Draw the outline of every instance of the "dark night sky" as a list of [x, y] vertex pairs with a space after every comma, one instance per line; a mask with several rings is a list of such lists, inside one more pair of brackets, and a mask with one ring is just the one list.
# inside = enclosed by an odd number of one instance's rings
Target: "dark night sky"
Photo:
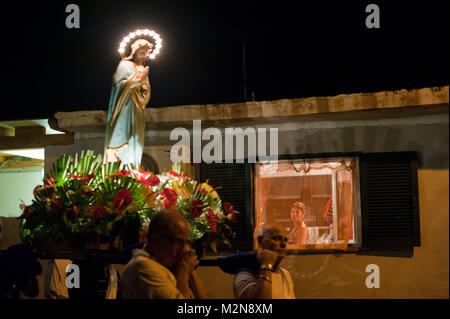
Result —
[[[165, 41], [161, 53], [151, 64], [150, 79], [152, 86], [152, 97], [148, 107], [160, 107], [180, 105], [240, 102], [244, 100], [243, 94], [241, 37], [246, 45], [246, 62], [248, 100], [253, 92], [257, 101], [375, 91], [448, 85], [448, 1], [282, 1], [175, 1], [171, 0], [131, 1], [16, 1], [1, 10], [2, 44], [2, 108], [0, 120], [45, 118], [59, 111], [107, 110], [112, 75], [120, 58], [116, 50], [123, 36], [138, 28], [150, 28], [158, 32]], [[381, 11], [381, 29], [366, 29], [365, 24], [365, 7], [372, 2], [378, 4]], [[66, 7], [70, 3], [78, 4], [81, 11], [81, 29], [66, 29]]]

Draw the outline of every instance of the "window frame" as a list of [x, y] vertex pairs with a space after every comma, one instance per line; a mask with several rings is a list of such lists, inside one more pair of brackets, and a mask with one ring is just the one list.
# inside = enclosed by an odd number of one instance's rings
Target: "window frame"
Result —
[[[362, 222], [361, 205], [360, 172], [359, 159], [362, 153], [362, 152], [332, 152], [328, 153], [288, 154], [278, 155], [278, 161], [299, 160], [314, 160], [338, 158], [356, 158], [356, 168], [354, 169], [353, 180], [354, 185], [358, 184], [353, 193], [354, 199], [353, 226], [354, 235], [358, 240], [354, 243], [349, 243], [347, 249], [348, 250], [328, 249], [289, 249], [287, 252], [288, 255], [304, 255], [327, 254], [346, 254], [351, 253], [353, 254], [361, 250], [363, 237], [362, 236]], [[256, 166], [257, 163], [252, 163], [252, 169], [253, 193], [256, 193]], [[252, 209], [253, 225], [256, 225], [256, 194], [253, 197]], [[253, 239], [253, 249], [256, 249], [255, 244]]]

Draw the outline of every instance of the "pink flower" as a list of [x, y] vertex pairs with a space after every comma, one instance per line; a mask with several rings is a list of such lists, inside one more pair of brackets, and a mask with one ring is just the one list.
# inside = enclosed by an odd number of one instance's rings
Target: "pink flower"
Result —
[[206, 218], [210, 226], [215, 233], [217, 230], [217, 219], [215, 215], [212, 211], [213, 210], [208, 210], [208, 215], [206, 215]]
[[106, 209], [104, 206], [100, 205], [96, 205], [90, 208], [90, 209], [93, 215], [93, 218], [96, 219], [102, 219], [106, 218], [107, 214], [108, 214]]
[[132, 201], [132, 197], [130, 192], [127, 188], [122, 190], [118, 191], [116, 195], [114, 196], [113, 203], [114, 211], [118, 214], [120, 213], [127, 208]]
[[203, 201], [201, 200], [193, 200], [190, 205], [190, 213], [193, 218], [197, 218], [198, 217], [202, 214], [203, 210]]

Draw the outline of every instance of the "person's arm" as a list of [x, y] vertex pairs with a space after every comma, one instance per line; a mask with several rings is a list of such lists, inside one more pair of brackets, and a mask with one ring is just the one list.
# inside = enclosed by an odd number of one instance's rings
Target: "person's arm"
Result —
[[299, 239], [298, 243], [301, 244], [306, 244], [308, 237], [309, 234], [308, 227], [304, 224], [300, 227], [299, 232]]
[[194, 270], [191, 275], [190, 279], [189, 280], [189, 286], [193, 293], [196, 299], [197, 298], [202, 299], [206, 299], [210, 298], [209, 294], [206, 287], [200, 278], [197, 272]]
[[[253, 283], [249, 283], [247, 282], [247, 286], [238, 296], [239, 299], [272, 299], [272, 272], [267, 270], [262, 270], [256, 278], [245, 272], [238, 275], [236, 280], [244, 281], [240, 283], [245, 285], [245, 281], [249, 281], [253, 281]], [[249, 277], [247, 279], [241, 278], [240, 280], [240, 276], [244, 276]]]
[[191, 276], [199, 262], [196, 253], [195, 255], [195, 250], [191, 249], [185, 253], [180, 259], [173, 269], [173, 273], [176, 279], [177, 283], [177, 287], [183, 295], [187, 298], [192, 296], [192, 292], [189, 286], [189, 283]]
[[[235, 284], [240, 292], [239, 299], [272, 299], [272, 273], [276, 270], [273, 266], [277, 266], [283, 257], [283, 256], [275, 252], [265, 249], [258, 251], [257, 258], [260, 268], [258, 275], [254, 275], [247, 272], [242, 273], [241, 276], [237, 275]], [[267, 269], [268, 265], [272, 265], [272, 270]]]
[[184, 269], [176, 268], [178, 269], [174, 271], [174, 275], [176, 279], [176, 285], [177, 289], [181, 292], [186, 299], [190, 299], [192, 294], [192, 292], [189, 287], [189, 275]]

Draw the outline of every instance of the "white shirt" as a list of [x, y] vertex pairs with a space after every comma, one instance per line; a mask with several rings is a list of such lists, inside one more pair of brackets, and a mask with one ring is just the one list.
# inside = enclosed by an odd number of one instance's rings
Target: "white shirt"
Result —
[[[272, 273], [272, 299], [295, 299], [294, 287], [292, 279], [290, 273], [285, 269], [279, 266], [279, 271]], [[236, 298], [240, 298], [244, 291], [249, 287], [257, 284], [257, 277], [254, 273], [244, 270], [237, 273], [234, 280], [234, 293]]]
[[133, 257], [126, 266], [122, 275], [122, 297], [125, 299], [185, 299], [192, 296], [184, 296], [177, 288], [177, 284], [175, 276], [167, 268], [156, 261], [152, 256], [142, 249], [135, 249], [133, 252]]

